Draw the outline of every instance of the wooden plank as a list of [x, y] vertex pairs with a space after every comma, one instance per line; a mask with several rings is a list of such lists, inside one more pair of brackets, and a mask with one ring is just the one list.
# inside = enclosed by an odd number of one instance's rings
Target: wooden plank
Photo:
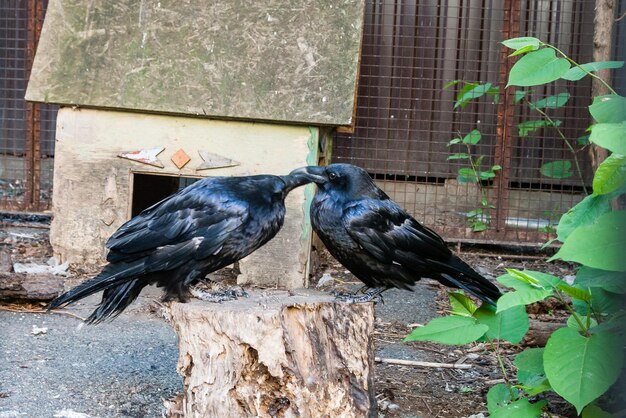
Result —
[[26, 96], [28, 100], [63, 104], [218, 117], [285, 121], [318, 125], [351, 125], [363, 19], [364, 0], [322, 2], [311, 0], [282, 1], [262, 0], [247, 3], [245, 7], [227, 0], [208, 2], [201, 0], [149, 0], [140, 2], [135, 0], [51, 0]]

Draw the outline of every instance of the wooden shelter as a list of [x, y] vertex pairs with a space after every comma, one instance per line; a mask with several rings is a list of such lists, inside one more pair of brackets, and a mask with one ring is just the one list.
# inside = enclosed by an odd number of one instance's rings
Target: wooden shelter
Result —
[[[317, 163], [331, 127], [352, 125], [364, 6], [361, 0], [336, 2], [259, 0], [242, 6], [229, 1], [185, 0], [120, 1], [50, 0], [27, 91], [26, 100], [62, 105], [57, 119], [51, 240], [56, 256], [72, 262], [99, 262], [104, 254], [104, 241], [128, 218], [186, 184], [184, 179], [219, 175], [285, 174], [295, 167]], [[306, 284], [311, 233], [305, 214], [313, 188], [295, 190], [288, 198], [285, 227], [275, 239], [242, 263], [240, 281], [286, 288], [300, 287]]]

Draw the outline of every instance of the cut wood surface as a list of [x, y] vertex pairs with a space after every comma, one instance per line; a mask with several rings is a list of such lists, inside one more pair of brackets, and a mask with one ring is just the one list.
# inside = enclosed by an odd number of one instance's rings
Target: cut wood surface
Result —
[[335, 302], [331, 296], [304, 289], [289, 293], [282, 291], [256, 291], [247, 298], [216, 304], [196, 300], [185, 303], [172, 302], [168, 309], [171, 321], [179, 339], [179, 355], [178, 370], [184, 379], [184, 391], [179, 400], [168, 404], [169, 416], [202, 417], [376, 417], [376, 403], [373, 385], [374, 355], [373, 347], [374, 315], [373, 303], [347, 304]]

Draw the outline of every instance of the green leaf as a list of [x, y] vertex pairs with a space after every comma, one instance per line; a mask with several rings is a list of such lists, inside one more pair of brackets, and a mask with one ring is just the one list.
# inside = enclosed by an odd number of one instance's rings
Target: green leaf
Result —
[[594, 224], [581, 226], [572, 231], [559, 250], [549, 261], [560, 259], [567, 261], [573, 261], [591, 267], [611, 271], [626, 271], [626, 258], [625, 254], [626, 242], [626, 211], [615, 211], [602, 214]]
[[557, 57], [555, 51], [550, 48], [544, 48], [536, 51], [530, 52], [521, 58], [511, 69], [509, 75], [509, 80], [507, 86], [531, 86], [545, 84], [557, 80], [567, 73], [570, 68], [570, 63], [564, 58]]
[[477, 306], [472, 300], [463, 293], [459, 291], [449, 291], [448, 294], [452, 310], [451, 311], [452, 313], [457, 315], [471, 317], [476, 310]]
[[459, 138], [455, 138], [451, 140], [450, 140], [447, 145], [450, 146], [461, 142], [461, 139]]
[[591, 114], [598, 123], [618, 123], [626, 120], [626, 98], [618, 95], [606, 95], [600, 96], [594, 98], [592, 105], [589, 106], [589, 110]]
[[[604, 289], [595, 287], [596, 288], [588, 288], [592, 296], [591, 306], [594, 312], [599, 315], [612, 315], [621, 310], [623, 305], [624, 295], [605, 291]], [[576, 312], [582, 315], [588, 315], [589, 311], [589, 304], [575, 299], [572, 302]]]
[[470, 101], [478, 98], [482, 96], [490, 90], [492, 83], [487, 83], [483, 85], [478, 85], [464, 92], [457, 100], [453, 108], [455, 109], [460, 106], [463, 107]]
[[588, 134], [576, 138], [577, 143], [580, 145], [584, 146], [589, 144], [589, 139], [590, 135]]
[[492, 339], [506, 340], [514, 344], [520, 343], [528, 331], [529, 327], [529, 320], [524, 306], [516, 306], [498, 313], [494, 312], [492, 307], [487, 307], [483, 304], [474, 314], [479, 323], [489, 326], [486, 336]]
[[530, 133], [541, 128], [554, 126], [557, 127], [561, 125], [561, 121], [559, 120], [555, 121], [554, 123], [547, 120], [542, 119], [540, 120], [531, 120], [522, 122], [517, 125], [518, 131], [518, 135], [521, 137], [526, 137]]
[[545, 374], [543, 363], [543, 348], [529, 348], [518, 354], [515, 358], [514, 363], [517, 368], [517, 376], [518, 382], [522, 385], [524, 389], [530, 396], [534, 396], [551, 388]]
[[448, 160], [467, 159], [471, 158], [470, 157], [468, 154], [462, 153], [455, 153], [457, 154], [453, 154], [447, 157]]
[[[478, 86], [480, 85], [480, 83], [470, 82], [468, 82], [464, 81], [463, 87], [460, 89], [457, 95], [455, 104], [454, 108], [456, 108], [461, 99], [468, 91], [472, 90]], [[466, 100], [466, 101], [460, 104], [461, 108], [465, 107], [469, 101], [470, 100]]]
[[443, 86], [444, 91], [445, 90], [452, 86], [459, 84], [462, 81], [460, 80], [451, 80]]
[[593, 125], [591, 129], [590, 141], [615, 153], [626, 155], [626, 121], [619, 123], [601, 123]]
[[619, 309], [614, 311], [611, 315], [606, 321], [591, 329], [590, 328], [590, 333], [594, 334], [600, 332], [608, 332], [616, 334], [620, 334], [623, 338], [626, 333], [626, 313], [623, 309]]
[[481, 232], [487, 230], [488, 228], [487, 224], [481, 221], [472, 221], [471, 223], [471, 227], [473, 232]]
[[544, 353], [544, 366], [546, 374], [553, 389], [561, 396], [576, 407], [578, 414], [588, 404], [607, 391], [610, 386], [615, 382], [620, 374], [623, 360], [622, 345], [619, 338], [613, 334], [606, 332], [593, 334], [589, 337], [582, 336], [575, 329], [566, 327], [556, 330], [550, 337], [546, 345]]
[[476, 216], [482, 215], [485, 213], [484, 209], [480, 208], [478, 208], [467, 212], [465, 215], [466, 217], [471, 218], [478, 217]]
[[591, 294], [583, 289], [568, 285], [566, 282], [562, 281], [562, 282], [558, 283], [557, 288], [567, 294], [572, 298], [588, 302], [591, 301]]
[[559, 160], [543, 164], [540, 169], [541, 174], [547, 177], [560, 179], [565, 178], [572, 177], [573, 173], [571, 169], [572, 165], [571, 161], [565, 160]]
[[[621, 68], [625, 62], [621, 61], [601, 61], [597, 62], [586, 63], [579, 66], [583, 68], [588, 72], [592, 72], [603, 69]], [[588, 74], [576, 65], [568, 71], [564, 74], [562, 78], [569, 81], [576, 81], [582, 79]]]
[[547, 298], [553, 295], [553, 290], [549, 289], [537, 289], [528, 287], [529, 288], [512, 292], [508, 292], [501, 296], [497, 302], [497, 312], [503, 312], [509, 309], [511, 309], [517, 306], [524, 306]]
[[520, 290], [513, 292], [507, 292], [497, 300], [497, 312], [502, 312], [517, 306], [527, 305], [547, 298], [553, 295], [553, 289], [538, 289], [528, 288], [530, 289]]
[[[567, 320], [567, 326], [576, 330], [580, 332], [586, 331], [582, 329], [581, 329], [579, 324], [577, 320], [575, 319], [574, 315], [571, 315]], [[592, 328], [598, 325], [598, 324], [596, 320], [592, 318], [589, 319], [589, 323], [587, 326], [587, 318], [583, 317], [581, 319], [584, 325], [585, 324], [588, 328]]]
[[514, 363], [518, 370], [517, 376], [520, 382], [524, 383], [526, 377], [530, 374], [544, 374], [543, 357], [544, 348], [529, 348], [515, 356]]
[[542, 41], [536, 38], [532, 37], [518, 37], [503, 41], [502, 44], [509, 48], [517, 51], [522, 48], [529, 47], [535, 47], [535, 49], [539, 48], [543, 43]]
[[611, 210], [610, 202], [611, 198], [607, 195], [601, 196], [591, 195], [586, 197], [562, 216], [557, 226], [557, 239], [564, 242], [571, 233], [577, 228], [581, 226], [591, 224], [596, 221], [599, 216]]
[[547, 298], [553, 295], [553, 289], [562, 281], [558, 278], [548, 274], [534, 271], [520, 271], [512, 269], [507, 269], [508, 273], [497, 278], [497, 281], [504, 285], [515, 289], [515, 292], [507, 292], [497, 300], [497, 313], [502, 312], [515, 306], [527, 305]]
[[619, 272], [600, 270], [585, 266], [581, 266], [576, 275], [576, 284], [582, 287], [596, 287], [601, 288], [609, 292], [621, 294], [626, 293], [626, 274], [623, 272]]
[[471, 144], [473, 145], [478, 143], [481, 139], [481, 133], [476, 129], [474, 129], [461, 140], [465, 144]]
[[547, 404], [547, 400], [542, 400], [533, 404], [530, 403], [527, 398], [521, 398], [509, 404], [502, 408], [497, 410], [492, 414], [490, 414], [490, 418], [539, 418], [542, 414], [542, 410]]
[[547, 289], [555, 288], [561, 281], [560, 279], [552, 275], [545, 273], [536, 271], [528, 270], [521, 271], [516, 269], [506, 268], [507, 274], [501, 276], [497, 278], [499, 282], [508, 287], [511, 287], [517, 290], [523, 290], [529, 285], [534, 288]]
[[484, 335], [488, 328], [486, 325], [480, 324], [473, 318], [458, 316], [447, 316], [434, 319], [424, 326], [413, 330], [413, 332], [404, 339], [405, 342], [416, 341], [431, 341], [451, 345], [460, 345], [469, 343], [475, 341]]
[[526, 96], [527, 92], [528, 91], [522, 90], [517, 90], [515, 91], [514, 102], [515, 104], [519, 104], [524, 97]]
[[460, 183], [475, 183], [479, 182], [477, 174], [472, 168], [461, 168], [458, 172], [459, 174], [456, 180]]
[[495, 178], [496, 174], [494, 172], [490, 171], [480, 171], [479, 174], [479, 178], [482, 180], [488, 180], [494, 178]]
[[550, 96], [540, 100], [530, 103], [529, 106], [532, 109], [543, 109], [541, 108], [555, 109], [561, 107], [566, 104], [570, 97], [570, 95], [567, 91], [554, 96]]
[[494, 414], [500, 409], [505, 407], [513, 401], [511, 394], [512, 390], [514, 396], [517, 398], [518, 392], [516, 388], [509, 389], [506, 385], [502, 383], [498, 383], [490, 388], [487, 394], [487, 403], [489, 414]]
[[509, 57], [513, 57], [522, 54], [532, 51], [536, 50], [539, 48], [538, 47], [531, 45], [527, 45], [527, 46], [520, 48], [515, 51], [509, 55]]
[[614, 418], [614, 415], [611, 414], [603, 410], [599, 407], [596, 405], [587, 405], [589, 406], [585, 407], [582, 413], [582, 418]]
[[593, 185], [593, 195], [604, 195], [617, 190], [626, 182], [626, 155], [614, 153], [606, 158], [599, 166], [594, 174]]

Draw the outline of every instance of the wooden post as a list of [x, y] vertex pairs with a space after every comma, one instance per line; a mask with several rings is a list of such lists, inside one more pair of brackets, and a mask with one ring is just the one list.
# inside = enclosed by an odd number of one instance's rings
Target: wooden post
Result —
[[195, 300], [187, 303], [172, 303], [169, 308], [169, 316], [179, 339], [179, 353], [178, 371], [184, 378], [184, 391], [178, 402], [168, 403], [168, 416], [234, 418], [251, 417], [376, 417], [377, 411], [373, 383], [374, 357], [373, 347], [374, 313], [373, 304], [347, 304], [335, 302], [331, 296], [304, 289], [291, 294], [283, 291], [255, 291], [250, 297], [219, 304], [213, 304]]
[[[596, 0], [595, 8], [594, 27], [594, 38], [593, 61], [607, 61], [612, 59], [613, 41], [613, 29], [615, 22], [615, 0]], [[603, 160], [607, 158], [608, 154], [607, 150], [592, 143], [589, 149], [589, 154], [591, 158], [591, 162], [594, 172]], [[609, 94], [608, 88], [597, 79], [592, 79], [592, 97]], [[608, 83], [611, 82], [610, 74], [610, 69], [596, 71], [596, 74]]]

